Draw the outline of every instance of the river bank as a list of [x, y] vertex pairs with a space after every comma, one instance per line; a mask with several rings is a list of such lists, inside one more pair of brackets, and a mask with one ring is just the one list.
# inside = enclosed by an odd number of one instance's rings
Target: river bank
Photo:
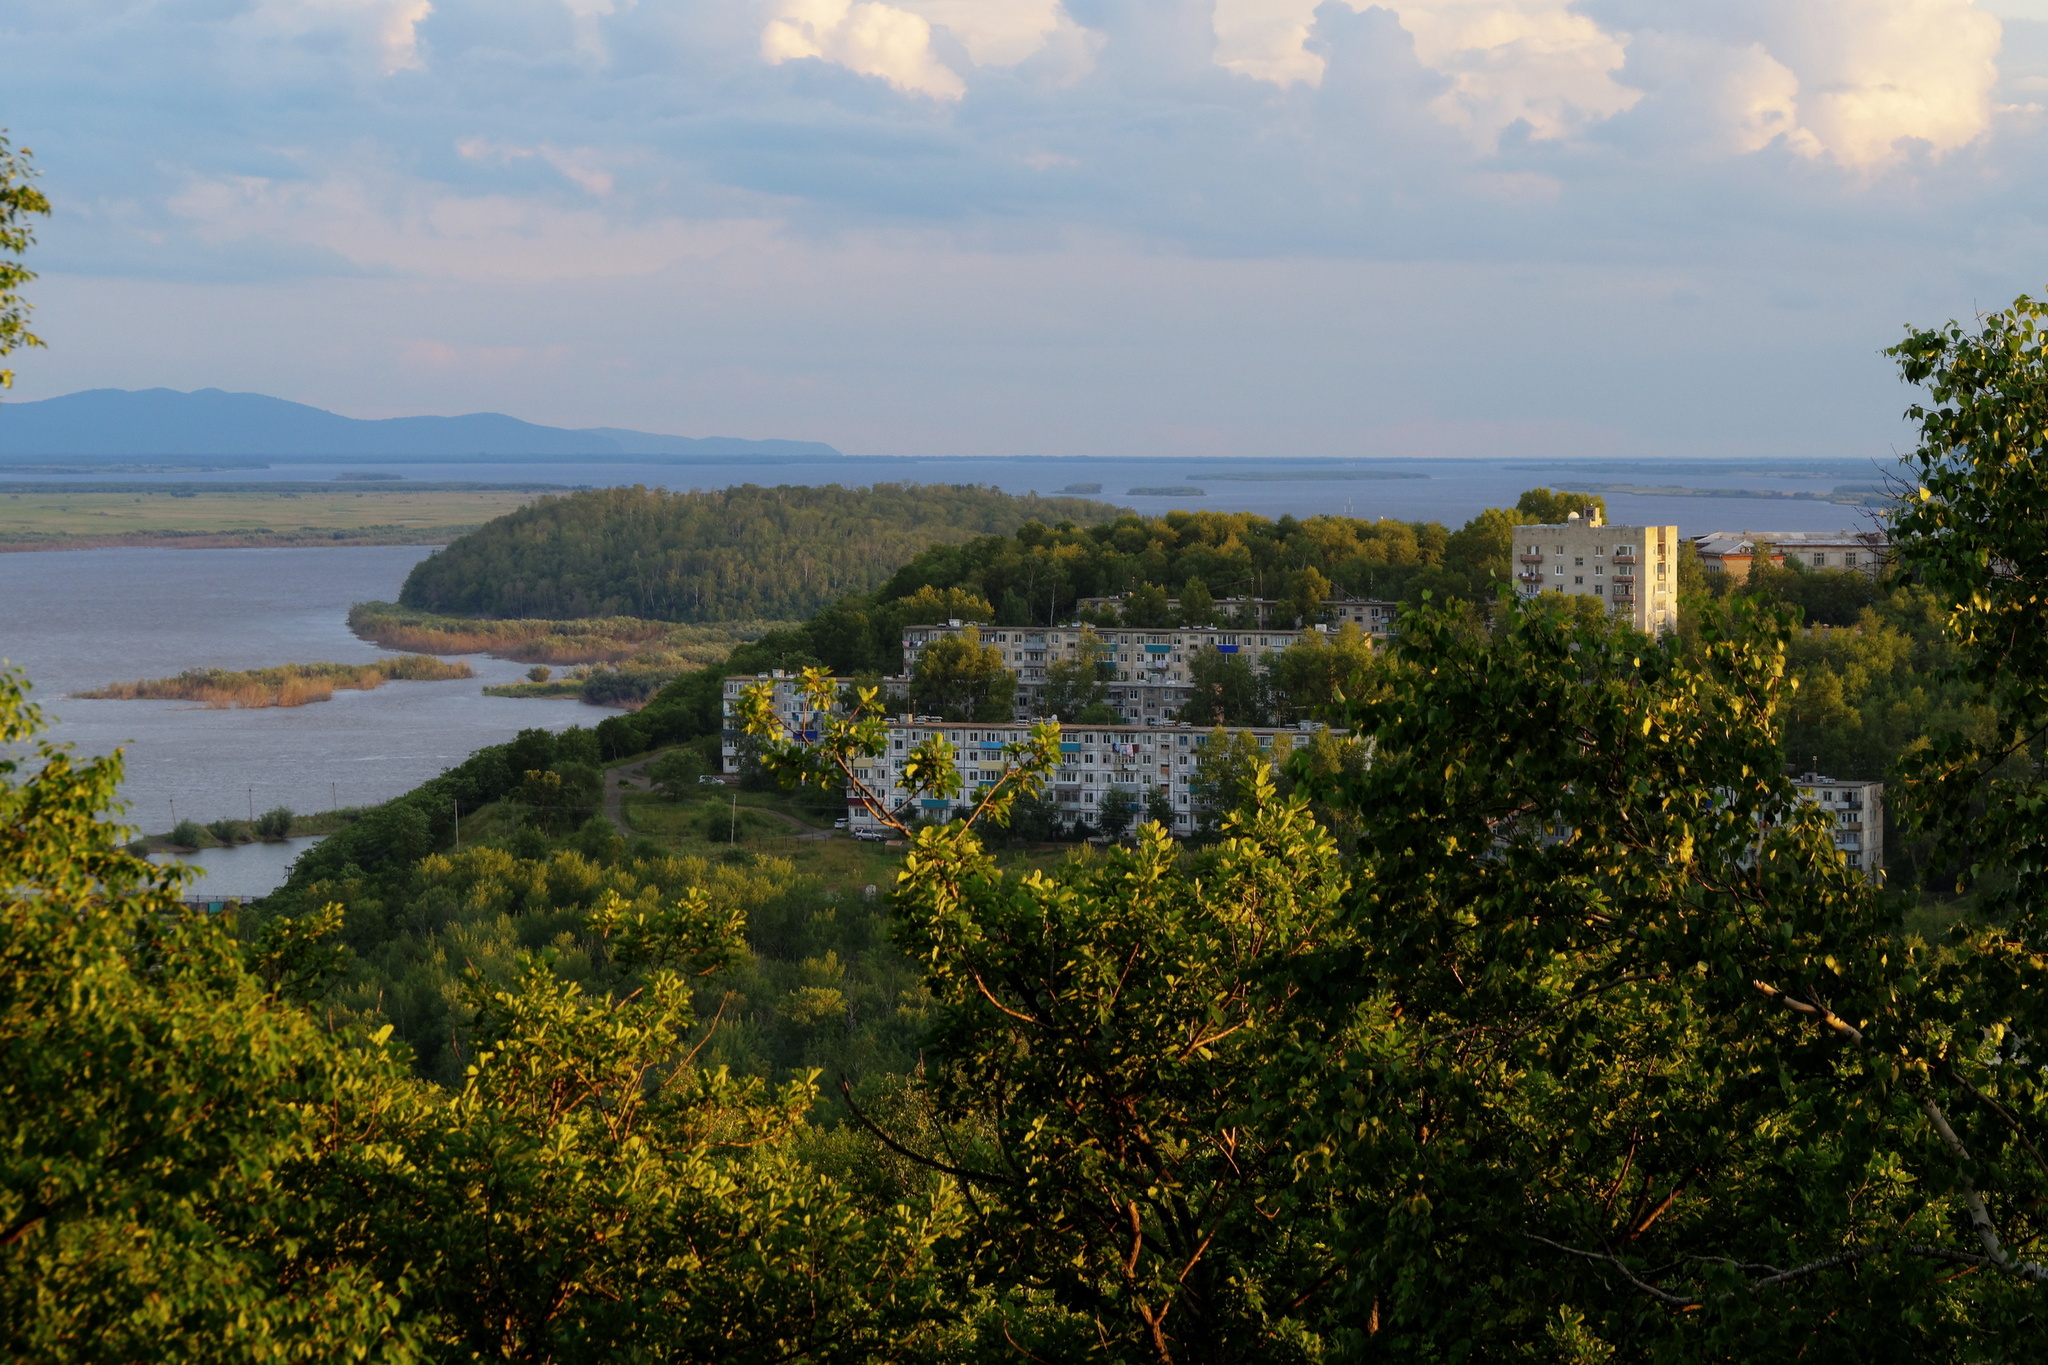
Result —
[[364, 547], [343, 549], [95, 550], [56, 555], [0, 555], [0, 656], [29, 677], [33, 698], [55, 722], [49, 737], [90, 756], [125, 750], [124, 823], [161, 832], [188, 818], [203, 823], [279, 807], [311, 812], [374, 805], [409, 790], [487, 744], [502, 742], [523, 729], [591, 725], [617, 712], [581, 704], [545, 705], [481, 695], [480, 686], [520, 681], [525, 666], [483, 655], [463, 656], [475, 677], [336, 694], [327, 704], [291, 709], [209, 709], [178, 701], [92, 701], [62, 695], [127, 675], [169, 676], [196, 668], [252, 669], [295, 657], [368, 664], [392, 657], [349, 631], [345, 618], [353, 602], [393, 598], [424, 547]]

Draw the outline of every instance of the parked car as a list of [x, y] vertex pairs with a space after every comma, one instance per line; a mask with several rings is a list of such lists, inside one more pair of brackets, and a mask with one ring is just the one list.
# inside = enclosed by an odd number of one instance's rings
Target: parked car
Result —
[[725, 785], [721, 776], [708, 775], [700, 775], [697, 779], [698, 785], [720, 786]]
[[835, 820], [833, 823], [833, 829], [847, 829], [849, 825], [849, 818], [842, 817]]
[[852, 836], [856, 841], [871, 842], [886, 842], [890, 836], [887, 831], [878, 829], [865, 828], [853, 831]]

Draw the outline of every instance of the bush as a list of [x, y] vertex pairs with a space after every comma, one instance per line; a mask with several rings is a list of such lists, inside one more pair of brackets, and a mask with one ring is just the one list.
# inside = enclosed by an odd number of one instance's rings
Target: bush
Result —
[[693, 748], [685, 747], [671, 750], [650, 766], [647, 773], [656, 788], [672, 799], [682, 799], [695, 793], [698, 778], [708, 774], [710, 769], [703, 755]]
[[527, 671], [525, 676], [531, 683], [544, 683], [550, 680], [552, 674], [549, 666], [542, 664], [536, 664]]
[[207, 842], [207, 832], [195, 821], [187, 819], [179, 822], [168, 837], [171, 844], [181, 848], [199, 848]]
[[205, 828], [215, 841], [224, 846], [229, 846], [248, 841], [250, 837], [249, 827], [245, 822], [231, 819], [224, 819], [211, 822]]
[[258, 818], [255, 827], [256, 835], [265, 840], [278, 840], [286, 838], [289, 834], [294, 815], [292, 811], [284, 807], [280, 806], [270, 809]]

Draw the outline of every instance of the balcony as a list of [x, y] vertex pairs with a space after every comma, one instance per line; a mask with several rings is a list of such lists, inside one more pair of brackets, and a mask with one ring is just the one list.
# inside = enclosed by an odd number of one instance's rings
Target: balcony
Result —
[[1525, 572], [1517, 575], [1519, 581], [1530, 584], [1539, 584], [1543, 581], [1544, 577], [1541, 573], [1531, 572]]
[[1521, 562], [1527, 564], [1539, 564], [1543, 562], [1544, 556], [1540, 554], [1525, 554], [1518, 556]]
[[1612, 557], [1612, 562], [1616, 565], [1628, 565], [1632, 566], [1638, 564], [1638, 557], [1633, 555], [1616, 555]]

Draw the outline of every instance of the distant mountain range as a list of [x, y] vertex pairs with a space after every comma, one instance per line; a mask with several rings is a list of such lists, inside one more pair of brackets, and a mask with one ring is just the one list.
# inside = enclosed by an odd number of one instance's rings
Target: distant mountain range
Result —
[[537, 425], [497, 413], [364, 420], [350, 418], [307, 405], [262, 395], [207, 389], [190, 392], [159, 388], [139, 391], [93, 389], [38, 401], [0, 403], [0, 461], [20, 457], [81, 457], [232, 456], [286, 458], [469, 458], [503, 456], [632, 456], [836, 458], [842, 453], [822, 442], [722, 437], [691, 438], [606, 427], [576, 430]]

